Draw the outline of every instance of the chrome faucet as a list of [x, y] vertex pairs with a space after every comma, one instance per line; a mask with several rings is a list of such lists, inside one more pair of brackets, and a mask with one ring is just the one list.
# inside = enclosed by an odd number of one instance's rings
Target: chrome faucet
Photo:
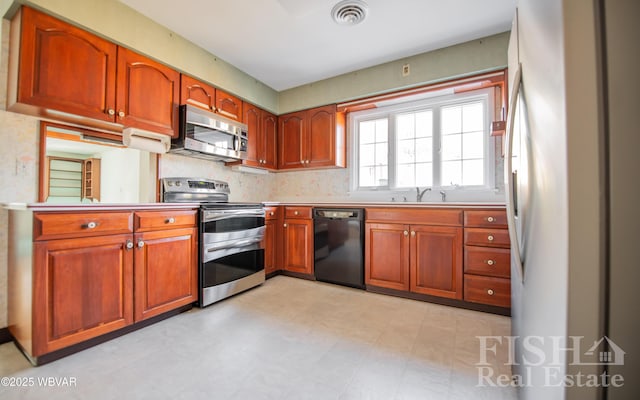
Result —
[[441, 190], [440, 192], [439, 192], [441, 196], [442, 202], [445, 202], [446, 200], [446, 192], [445, 192]]
[[422, 191], [421, 192], [419, 187], [416, 187], [417, 197], [416, 195], [416, 200], [417, 202], [421, 202], [424, 194], [428, 191], [431, 191], [431, 188], [429, 187], [426, 188]]

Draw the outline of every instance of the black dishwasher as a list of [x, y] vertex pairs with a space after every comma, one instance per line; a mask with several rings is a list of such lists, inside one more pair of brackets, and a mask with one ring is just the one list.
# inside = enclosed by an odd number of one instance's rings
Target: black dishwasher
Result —
[[326, 208], [314, 208], [313, 212], [314, 224], [314, 268], [316, 280], [328, 282], [358, 288], [364, 288], [364, 209]]

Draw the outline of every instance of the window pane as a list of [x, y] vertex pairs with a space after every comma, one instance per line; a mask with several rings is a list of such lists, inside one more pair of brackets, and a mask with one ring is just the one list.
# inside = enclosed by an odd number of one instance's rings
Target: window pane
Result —
[[361, 167], [359, 173], [359, 187], [370, 187], [375, 186], [375, 167]]
[[446, 161], [442, 163], [442, 178], [441, 183], [443, 186], [456, 185], [454, 184], [460, 185], [462, 182], [461, 176], [462, 174], [462, 165], [461, 161]]
[[433, 163], [417, 163], [416, 166], [416, 179], [415, 186], [432, 186], [433, 182]]
[[376, 132], [375, 137], [376, 142], [388, 142], [388, 121], [385, 117], [384, 119], [380, 119], [375, 121], [375, 128]]
[[463, 123], [463, 132], [479, 131], [483, 130], [484, 123], [483, 110], [483, 105], [481, 102], [469, 104], [464, 106], [462, 119]]
[[415, 162], [415, 141], [411, 139], [407, 140], [402, 140], [398, 141], [397, 152], [397, 158], [396, 162], [405, 164], [407, 163], [411, 163]]
[[484, 169], [483, 160], [465, 160], [462, 165], [463, 169], [463, 176], [462, 185], [480, 185], [484, 184]]
[[385, 164], [384, 166], [377, 166], [375, 171], [376, 175], [377, 185], [380, 186], [387, 186], [388, 184], [388, 168]]
[[406, 187], [415, 187], [415, 164], [402, 164], [397, 166], [397, 187], [403, 188]]
[[433, 134], [433, 113], [430, 109], [429, 111], [420, 112], [415, 114], [415, 127], [416, 137], [431, 137]]
[[442, 133], [445, 135], [455, 133], [460, 133], [462, 128], [461, 120], [462, 118], [462, 106], [453, 106], [451, 107], [446, 107], [442, 108], [441, 115], [441, 121]]
[[457, 160], [461, 158], [461, 135], [447, 135], [442, 137], [442, 160]]
[[370, 166], [375, 165], [375, 144], [366, 144], [360, 146], [360, 166]]
[[417, 162], [431, 162], [433, 157], [432, 144], [432, 138], [424, 138], [415, 140], [416, 147], [415, 156]]
[[375, 165], [388, 165], [388, 144], [386, 143], [377, 143], [375, 146]]
[[375, 140], [375, 133], [376, 121], [367, 121], [363, 122], [360, 122], [359, 127], [359, 132], [360, 144], [364, 144], [373, 143]]
[[477, 158], [481, 159], [484, 155], [483, 132], [478, 132], [466, 133], [462, 135], [463, 139], [463, 159]]
[[400, 140], [407, 139], [415, 137], [415, 133], [414, 129], [415, 127], [414, 114], [401, 114], [396, 117], [396, 131], [397, 139]]

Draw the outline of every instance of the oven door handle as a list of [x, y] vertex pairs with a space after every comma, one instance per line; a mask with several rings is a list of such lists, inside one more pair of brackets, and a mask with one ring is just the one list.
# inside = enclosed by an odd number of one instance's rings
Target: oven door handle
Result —
[[257, 243], [262, 241], [262, 237], [258, 238], [254, 238], [237, 241], [229, 244], [225, 244], [220, 246], [216, 246], [207, 248], [206, 252], [213, 252], [224, 249], [244, 247], [248, 246], [252, 244]]
[[265, 217], [265, 213], [263, 209], [259, 211], [205, 211], [204, 215], [203, 222], [208, 222], [215, 221], [237, 217]]

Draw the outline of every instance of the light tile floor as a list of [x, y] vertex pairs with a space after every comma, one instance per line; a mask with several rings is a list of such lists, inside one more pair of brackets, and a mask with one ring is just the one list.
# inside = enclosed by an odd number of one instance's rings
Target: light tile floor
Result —
[[[34, 369], [11, 342], [0, 346], [0, 377], [33, 378], [34, 387], [0, 387], [0, 399], [253, 399], [466, 399], [516, 399], [515, 390], [492, 387], [477, 387], [480, 344], [477, 335], [510, 335], [510, 318], [370, 293], [344, 287], [280, 276], [269, 280], [262, 286], [204, 309], [195, 309], [52, 363]], [[38, 377], [75, 378], [77, 385], [69, 387], [40, 387]], [[498, 351], [498, 357], [488, 357], [496, 373], [510, 374], [501, 357], [507, 351]]]

